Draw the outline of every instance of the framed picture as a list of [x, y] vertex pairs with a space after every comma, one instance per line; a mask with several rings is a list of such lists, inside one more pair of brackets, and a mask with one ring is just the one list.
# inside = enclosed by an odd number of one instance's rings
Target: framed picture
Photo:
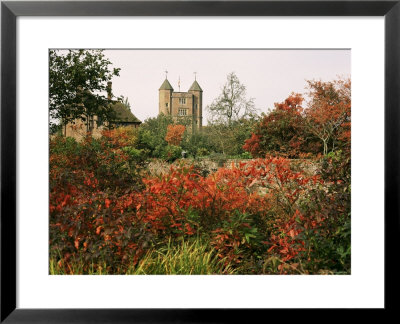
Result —
[[[266, 315], [267, 310], [281, 308], [371, 308], [393, 310], [398, 279], [394, 274], [395, 239], [399, 234], [398, 176], [399, 154], [399, 75], [400, 5], [398, 1], [131, 1], [120, 2], [4, 1], [1, 7], [1, 173], [1, 320], [7, 323], [32, 322], [234, 322], [243, 316]], [[98, 73], [100, 81], [78, 78]]]

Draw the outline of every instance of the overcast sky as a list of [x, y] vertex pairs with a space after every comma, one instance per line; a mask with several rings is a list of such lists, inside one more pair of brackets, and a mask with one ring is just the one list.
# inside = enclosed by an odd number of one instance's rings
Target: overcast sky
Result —
[[206, 124], [207, 116], [206, 107], [219, 95], [229, 73], [235, 71], [241, 83], [245, 85], [247, 90], [247, 97], [253, 98], [256, 106], [260, 112], [264, 112], [273, 107], [274, 103], [283, 101], [292, 92], [305, 93], [306, 80], [319, 79], [326, 81], [335, 79], [339, 76], [350, 77], [351, 69], [351, 57], [350, 50], [106, 50], [105, 54], [115, 66], [121, 68], [120, 76], [113, 79], [113, 93], [117, 96], [122, 95], [129, 98], [132, 112], [142, 121], [149, 117], [155, 117], [158, 113], [158, 90], [165, 78], [165, 70], [168, 70], [168, 78], [175, 91], [179, 91], [178, 81], [180, 77], [180, 91], [187, 91], [194, 80], [194, 72], [197, 72], [197, 80], [203, 90], [203, 119]]

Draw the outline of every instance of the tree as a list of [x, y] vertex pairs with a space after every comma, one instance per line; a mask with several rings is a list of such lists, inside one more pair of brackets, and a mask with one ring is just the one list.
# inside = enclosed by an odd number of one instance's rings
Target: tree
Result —
[[313, 81], [308, 81], [310, 101], [309, 100], [308, 107], [305, 111], [305, 118], [306, 124], [309, 130], [323, 142], [323, 152], [325, 156], [328, 152], [328, 144], [332, 145], [332, 151], [334, 151], [339, 139], [345, 142], [345, 144], [349, 144], [350, 140], [351, 112], [351, 83], [350, 79], [344, 80], [340, 79], [331, 82]]
[[293, 158], [298, 157], [303, 153], [316, 153], [314, 144], [315, 140], [313, 135], [308, 133], [304, 126], [304, 119], [302, 115], [303, 109], [302, 104], [304, 99], [301, 94], [293, 93], [281, 103], [275, 103], [275, 109], [268, 112], [257, 125], [250, 138], [246, 140], [243, 148], [254, 156], [265, 156], [268, 152]]
[[50, 127], [54, 124], [60, 122], [64, 125], [76, 119], [80, 119], [86, 121], [91, 117], [95, 115], [106, 121], [111, 119], [115, 116], [110, 106], [110, 100], [102, 94], [106, 91], [112, 92], [108, 87], [107, 82], [111, 80], [113, 76], [119, 76], [119, 68], [110, 68], [111, 63], [105, 56], [102, 50], [81, 50], [70, 50], [66, 51], [54, 50], [49, 50], [49, 99]]
[[255, 118], [243, 118], [231, 122], [231, 126], [223, 123], [215, 123], [205, 127], [203, 127], [203, 132], [207, 135], [209, 139], [210, 145], [212, 145], [216, 152], [228, 155], [239, 155], [244, 152], [243, 143], [251, 134], [253, 127], [256, 122]]
[[139, 129], [139, 133], [138, 148], [141, 149], [150, 156], [159, 158], [163, 156], [165, 148], [168, 145], [165, 139], [167, 132], [168, 126], [174, 124], [174, 122], [171, 116], [167, 116], [163, 114], [160, 114], [156, 117], [146, 119]]
[[168, 144], [178, 146], [181, 144], [186, 127], [182, 125], [168, 125], [167, 129], [167, 133], [165, 139], [168, 143]]
[[181, 144], [182, 148], [190, 155], [194, 157], [208, 155], [210, 151], [215, 151], [213, 144], [210, 139], [206, 131], [207, 126], [203, 127], [201, 132], [187, 132], [185, 137]]
[[213, 122], [226, 124], [230, 126], [233, 121], [252, 116], [256, 111], [253, 98], [247, 99], [246, 96], [246, 87], [242, 84], [240, 82], [238, 78], [234, 72], [228, 74], [226, 84], [223, 86], [221, 95], [212, 102], [207, 108], [210, 113]]

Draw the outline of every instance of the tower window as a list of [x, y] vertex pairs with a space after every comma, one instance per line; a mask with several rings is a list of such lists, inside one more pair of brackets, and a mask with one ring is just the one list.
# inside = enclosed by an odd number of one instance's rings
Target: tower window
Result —
[[179, 98], [179, 104], [186, 104], [186, 98]]
[[168, 103], [166, 103], [165, 106], [168, 107]]
[[187, 114], [188, 109], [179, 109], [178, 111], [178, 115], [181, 116], [186, 116]]

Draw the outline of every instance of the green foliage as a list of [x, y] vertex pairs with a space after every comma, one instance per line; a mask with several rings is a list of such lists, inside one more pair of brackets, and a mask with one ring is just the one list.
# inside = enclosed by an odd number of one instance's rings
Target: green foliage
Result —
[[321, 204], [328, 206], [327, 210], [329, 230], [325, 235], [328, 239], [322, 247], [323, 251], [329, 251], [328, 256], [332, 263], [327, 266], [338, 271], [349, 273], [351, 268], [351, 261], [350, 257], [351, 251], [351, 182], [351, 165], [350, 152], [341, 150], [334, 152], [330, 152], [327, 156], [323, 157], [319, 172], [321, 176], [325, 181], [330, 183], [327, 192], [322, 193], [324, 199]]
[[318, 269], [328, 269], [333, 272], [338, 273], [350, 273], [351, 267], [351, 225], [350, 214], [346, 215], [337, 215], [334, 219], [329, 219], [327, 222], [327, 227], [330, 231], [322, 232], [322, 230], [304, 232], [304, 237], [303, 238], [306, 243], [306, 248], [311, 248], [309, 255], [313, 262], [307, 267], [314, 272], [318, 272]]
[[181, 145], [184, 150], [191, 156], [195, 157], [208, 155], [209, 152], [215, 150], [214, 146], [213, 146], [208, 137], [207, 134], [202, 131], [197, 131], [195, 132], [186, 132], [186, 135]]
[[221, 153], [232, 156], [241, 154], [245, 152], [243, 148], [243, 144], [246, 139], [250, 136], [257, 119], [254, 118], [250, 119], [241, 118], [243, 119], [232, 121], [230, 125], [213, 123], [204, 128], [203, 132], [208, 141], [210, 147], [210, 151]]
[[245, 160], [251, 159], [253, 158], [251, 154], [252, 153], [247, 152], [243, 152], [243, 153], [236, 155], [229, 156], [230, 159]]
[[166, 116], [161, 114], [156, 117], [145, 120], [139, 129], [138, 142], [138, 148], [143, 150], [143, 152], [149, 157], [164, 158], [165, 153], [165, 149], [168, 144], [165, 139], [167, 132], [168, 125], [174, 124], [173, 120], [171, 116]]
[[82, 147], [82, 145], [75, 140], [75, 139], [71, 137], [67, 137], [65, 138], [61, 136], [56, 136], [51, 142], [51, 153], [56, 154], [61, 154], [66, 156], [70, 156], [79, 155]]
[[182, 157], [182, 148], [178, 146], [172, 145], [167, 145], [163, 154], [163, 158], [167, 161], [170, 162], [172, 162]]
[[240, 156], [241, 159], [252, 159], [252, 157], [251, 153], [247, 152], [243, 152]]
[[229, 263], [236, 264], [241, 263], [240, 270], [241, 273], [245, 273], [254, 271], [254, 268], [250, 267], [248, 263], [254, 260], [254, 258], [261, 258], [262, 250], [265, 248], [261, 242], [262, 238], [252, 216], [248, 214], [235, 210], [228, 219], [222, 221], [219, 228], [215, 230], [216, 235], [213, 240], [213, 245], [225, 259]]
[[113, 76], [119, 76], [120, 68], [111, 68], [112, 63], [106, 58], [102, 50], [86, 50], [80, 49], [67, 51], [55, 50], [49, 50], [49, 98], [50, 126], [56, 122], [61, 122], [65, 124], [76, 119], [81, 119], [86, 121], [88, 117], [96, 115], [103, 120], [109, 120], [113, 118], [114, 114], [109, 104], [107, 97], [103, 94], [107, 89], [107, 82], [111, 80]]
[[209, 155], [209, 151], [206, 148], [200, 147], [197, 150], [196, 154], [195, 155], [195, 156], [202, 157]]
[[[143, 153], [143, 150], [139, 149], [135, 149], [137, 148], [131, 146], [127, 146], [122, 149], [123, 152], [127, 153], [129, 157], [129, 161], [131, 164], [136, 164], [146, 162], [145, 157]], [[133, 168], [135, 167], [132, 165], [132, 169]]]
[[52, 135], [61, 136], [62, 134], [62, 125], [60, 122], [59, 124], [55, 123], [50, 123], [49, 128], [49, 134]]

